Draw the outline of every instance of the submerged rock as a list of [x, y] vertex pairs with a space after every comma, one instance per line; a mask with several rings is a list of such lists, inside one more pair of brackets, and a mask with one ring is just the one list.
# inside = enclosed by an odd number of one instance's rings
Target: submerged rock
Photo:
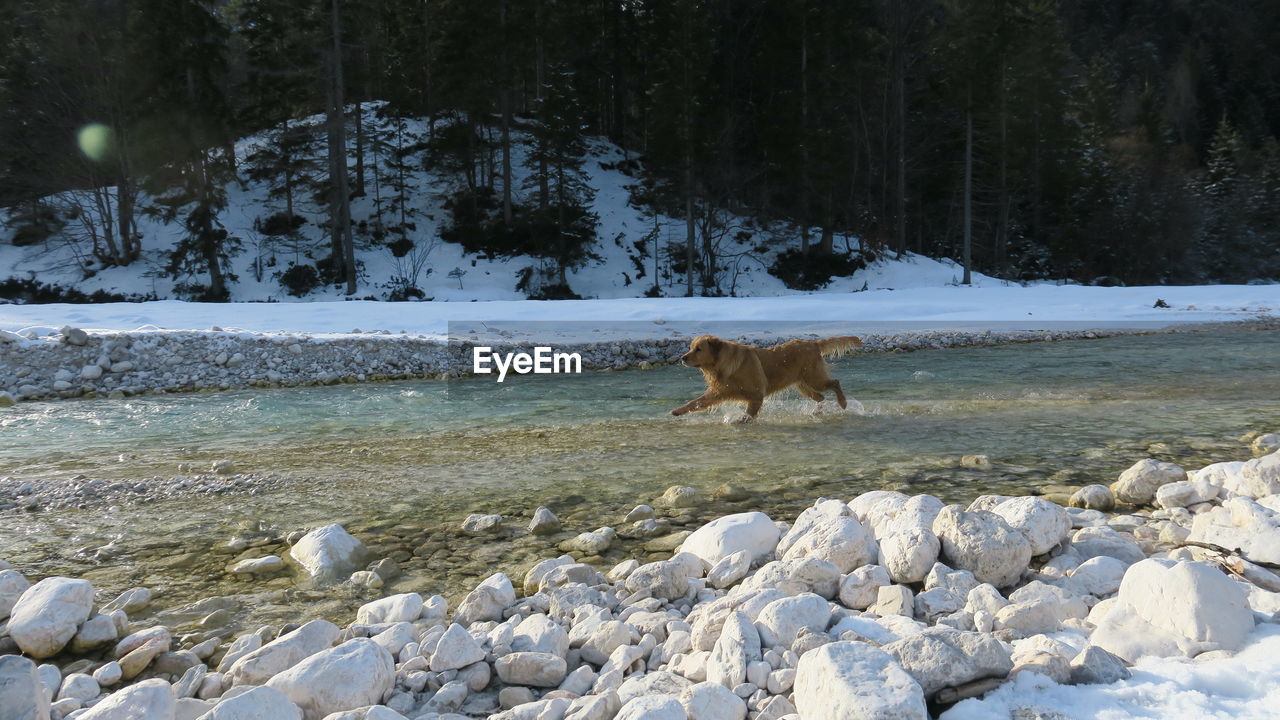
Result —
[[338, 524], [330, 524], [312, 530], [302, 537], [290, 550], [290, 555], [308, 574], [314, 581], [325, 583], [342, 581], [364, 562], [367, 552], [363, 544]]

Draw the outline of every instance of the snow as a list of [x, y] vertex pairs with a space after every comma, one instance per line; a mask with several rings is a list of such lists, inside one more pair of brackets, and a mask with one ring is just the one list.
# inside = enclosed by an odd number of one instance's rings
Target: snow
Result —
[[1013, 709], [1020, 707], [1051, 708], [1074, 720], [1118, 720], [1132, 718], [1150, 718], [1162, 720], [1242, 720], [1275, 718], [1280, 704], [1280, 626], [1265, 623], [1255, 630], [1247, 646], [1231, 657], [1198, 662], [1181, 659], [1146, 658], [1137, 663], [1129, 680], [1107, 685], [1062, 686], [1040, 675], [1026, 674], [981, 698], [963, 701], [942, 715], [940, 720], [983, 720], [996, 717], [1013, 717]]
[[[92, 304], [0, 305], [0, 330], [49, 330], [69, 325], [95, 332], [204, 330], [217, 326], [228, 332], [267, 333], [300, 333], [320, 337], [382, 331], [434, 338], [447, 337], [449, 323], [496, 323], [514, 326], [578, 328], [599, 338], [657, 336], [733, 326], [755, 331], [785, 323], [790, 334], [833, 327], [866, 332], [944, 329], [1074, 329], [1112, 327], [1160, 328], [1171, 324], [1245, 319], [1280, 312], [1280, 285], [1101, 288], [1065, 285], [1009, 286], [990, 284], [976, 287], [914, 287], [895, 290], [742, 298], [632, 298], [615, 300], [448, 302], [393, 303], [364, 301], [293, 303], [191, 303], [176, 301]], [[1153, 308], [1156, 298], [1164, 299], [1171, 308]]]

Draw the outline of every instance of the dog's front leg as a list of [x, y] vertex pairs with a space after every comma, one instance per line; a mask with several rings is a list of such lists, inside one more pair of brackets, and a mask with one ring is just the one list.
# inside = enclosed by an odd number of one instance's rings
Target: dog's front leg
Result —
[[708, 392], [686, 404], [671, 411], [672, 416], [680, 416], [689, 413], [708, 409], [722, 402], [724, 399], [717, 394], [712, 392]]

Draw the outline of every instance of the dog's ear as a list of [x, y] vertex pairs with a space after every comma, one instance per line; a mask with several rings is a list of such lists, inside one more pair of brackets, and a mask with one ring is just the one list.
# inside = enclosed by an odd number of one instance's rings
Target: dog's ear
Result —
[[708, 342], [712, 350], [715, 366], [721, 376], [730, 376], [736, 372], [744, 360], [745, 353], [743, 349], [730, 343], [713, 338]]

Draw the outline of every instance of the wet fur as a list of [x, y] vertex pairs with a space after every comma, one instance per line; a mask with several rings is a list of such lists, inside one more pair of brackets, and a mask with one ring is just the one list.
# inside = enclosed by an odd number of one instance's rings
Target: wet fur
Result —
[[804, 395], [818, 402], [824, 401], [823, 391], [833, 390], [841, 408], [847, 407], [846, 398], [838, 381], [829, 377], [824, 357], [841, 354], [862, 344], [859, 338], [851, 336], [816, 340], [794, 340], [769, 348], [752, 347], [703, 334], [692, 341], [689, 352], [681, 357], [682, 364], [701, 370], [708, 388], [703, 395], [672, 411], [675, 416], [708, 409], [727, 401], [746, 402], [748, 419], [756, 417], [766, 397], [794, 385]]

